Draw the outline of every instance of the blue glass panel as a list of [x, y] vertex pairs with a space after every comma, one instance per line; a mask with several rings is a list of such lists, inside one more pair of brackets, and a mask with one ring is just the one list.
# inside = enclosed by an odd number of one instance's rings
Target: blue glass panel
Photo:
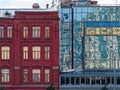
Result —
[[82, 16], [81, 13], [75, 13], [74, 16], [74, 20], [77, 21], [81, 21], [82, 20]]
[[92, 12], [93, 14], [94, 8], [95, 7], [88, 7], [88, 12]]
[[88, 10], [88, 8], [86, 7], [82, 7], [82, 12], [87, 12]]
[[79, 13], [82, 12], [82, 7], [74, 7], [74, 11], [75, 13]]
[[[95, 6], [93, 7], [75, 7], [74, 10], [74, 67], [77, 68], [82, 68], [82, 61], [84, 54], [83, 56], [83, 51], [85, 51], [85, 63], [87, 69], [105, 69], [107, 68], [112, 69], [113, 67], [112, 60], [116, 57], [112, 57], [115, 56], [118, 58], [120, 58], [120, 37], [118, 33], [116, 33], [115, 32], [115, 28], [113, 31], [113, 28], [120, 27], [120, 21], [119, 23], [120, 17], [120, 7], [114, 7], [110, 6], [110, 7], [99, 6]], [[59, 32], [61, 32], [61, 44], [67, 44], [65, 47], [61, 46], [61, 55], [62, 58], [60, 59], [64, 59], [66, 56], [67, 58], [66, 54], [67, 52], [67, 55], [71, 56], [70, 46], [71, 44], [71, 25], [68, 26], [70, 26], [68, 31], [66, 31], [63, 29]], [[94, 34], [90, 36], [85, 35], [85, 46], [84, 46], [83, 45], [82, 36], [83, 38], [82, 32], [83, 34], [81, 23], [82, 21], [82, 24], [85, 24], [85, 28], [87, 27], [96, 28], [96, 27], [101, 29], [101, 27], [106, 28], [108, 28], [112, 29], [112, 32], [108, 31], [107, 34], [100, 35], [102, 34]], [[63, 10], [62, 8], [61, 13], [63, 14], [64, 18], [61, 24], [64, 22], [71, 22], [71, 8], [70, 8]], [[63, 60], [62, 63], [63, 65], [60, 66], [64, 68], [62, 69], [70, 69], [71, 61], [71, 59], [67, 60], [69, 61]], [[85, 48], [85, 50], [83, 50], [84, 48], [81, 47], [86, 47]], [[116, 66], [117, 68], [119, 67], [117, 66]], [[105, 29], [107, 30], [109, 29]], [[111, 32], [112, 34], [110, 34]], [[113, 34], [114, 32], [115, 34]], [[69, 50], [68, 48], [69, 46]], [[88, 61], [89, 59], [89, 63]], [[69, 15], [66, 15], [67, 14]], [[63, 30], [65, 31], [62, 31]]]
[[116, 21], [112, 22], [98, 21], [100, 22], [96, 21], [86, 21], [84, 22], [87, 27], [120, 27], [120, 22], [116, 22], [118, 21], [114, 22]]

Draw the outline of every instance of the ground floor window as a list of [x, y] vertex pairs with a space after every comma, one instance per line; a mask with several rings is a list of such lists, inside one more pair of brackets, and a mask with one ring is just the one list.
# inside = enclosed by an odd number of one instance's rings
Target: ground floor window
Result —
[[120, 84], [120, 77], [117, 77], [117, 84]]
[[80, 83], [80, 77], [76, 77], [76, 84], [79, 85]]
[[23, 72], [23, 82], [26, 83], [28, 82], [28, 69], [24, 69]]
[[80, 85], [84, 84], [89, 85], [100, 85], [111, 84], [115, 84], [113, 83], [120, 85], [120, 77], [118, 76], [115, 77], [115, 82], [114, 80], [114, 76], [61, 76], [60, 83], [61, 81], [61, 85], [70, 85], [68, 84], [73, 85]]
[[37, 83], [40, 82], [40, 69], [33, 69], [32, 72], [32, 77], [33, 83]]
[[50, 82], [50, 70], [49, 69], [45, 69], [45, 82]]
[[10, 78], [10, 73], [9, 69], [2, 69], [2, 82], [4, 83], [8, 83]]

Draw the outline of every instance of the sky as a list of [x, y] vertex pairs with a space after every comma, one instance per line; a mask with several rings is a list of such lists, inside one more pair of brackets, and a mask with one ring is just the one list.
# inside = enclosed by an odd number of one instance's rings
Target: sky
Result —
[[45, 5], [49, 3], [51, 5], [52, 4], [52, 0], [0, 0], [0, 8], [32, 8], [33, 3], [39, 3], [39, 4], [41, 8], [45, 8], [47, 6]]
[[[48, 4], [49, 4], [50, 7], [52, 3], [52, 0], [0, 0], [0, 8], [32, 8], [33, 3], [39, 3], [39, 4], [41, 8], [45, 8], [47, 3]], [[97, 0], [98, 2], [98, 4], [117, 4], [115, 3], [120, 4], [120, 0]], [[95, 0], [93, 0], [93, 1], [94, 1]], [[117, 2], [116, 3], [116, 1], [117, 1]]]
[[[120, 4], [120, 0], [97, 0], [98, 2], [98, 4], [117, 4], [115, 3]], [[93, 0], [93, 1], [94, 1], [95, 0]]]

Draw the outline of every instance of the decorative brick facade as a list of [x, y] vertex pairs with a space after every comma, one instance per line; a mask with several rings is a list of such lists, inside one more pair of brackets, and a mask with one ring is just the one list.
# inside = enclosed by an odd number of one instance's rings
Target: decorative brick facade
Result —
[[[47, 87], [51, 84], [53, 84], [56, 89], [54, 90], [59, 90], [59, 23], [58, 12], [44, 11], [16, 11], [14, 17], [10, 18], [11, 17], [0, 18], [0, 87], [4, 87], [5, 90], [46, 90]], [[8, 30], [8, 26], [12, 27], [12, 35]], [[27, 29], [24, 33], [23, 28], [23, 27], [27, 27]], [[44, 31], [47, 26], [49, 30], [50, 31], [48, 31]], [[13, 37], [8, 37], [9, 35], [10, 33]], [[46, 39], [45, 35], [46, 32], [47, 32], [47, 37]], [[35, 27], [35, 29], [33, 32], [33, 27]], [[36, 27], [40, 27], [38, 28], [36, 30]], [[47, 60], [44, 59], [47, 58]], [[3, 27], [3, 32], [2, 30]], [[39, 31], [37, 30], [40, 29]], [[25, 59], [22, 58], [24, 57]]]

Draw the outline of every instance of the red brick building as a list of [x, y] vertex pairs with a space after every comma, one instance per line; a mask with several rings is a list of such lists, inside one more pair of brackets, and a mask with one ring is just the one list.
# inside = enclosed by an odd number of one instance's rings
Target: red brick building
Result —
[[12, 14], [8, 12], [5, 13], [4, 17], [0, 17], [0, 87], [4, 87], [4, 90], [46, 90], [47, 87], [51, 84], [53, 84], [56, 89], [57, 90], [59, 89], [59, 23], [58, 12], [56, 11], [42, 11], [36, 10], [30, 11], [23, 10], [19, 11], [15, 11], [15, 12], [14, 16], [10, 15]]

